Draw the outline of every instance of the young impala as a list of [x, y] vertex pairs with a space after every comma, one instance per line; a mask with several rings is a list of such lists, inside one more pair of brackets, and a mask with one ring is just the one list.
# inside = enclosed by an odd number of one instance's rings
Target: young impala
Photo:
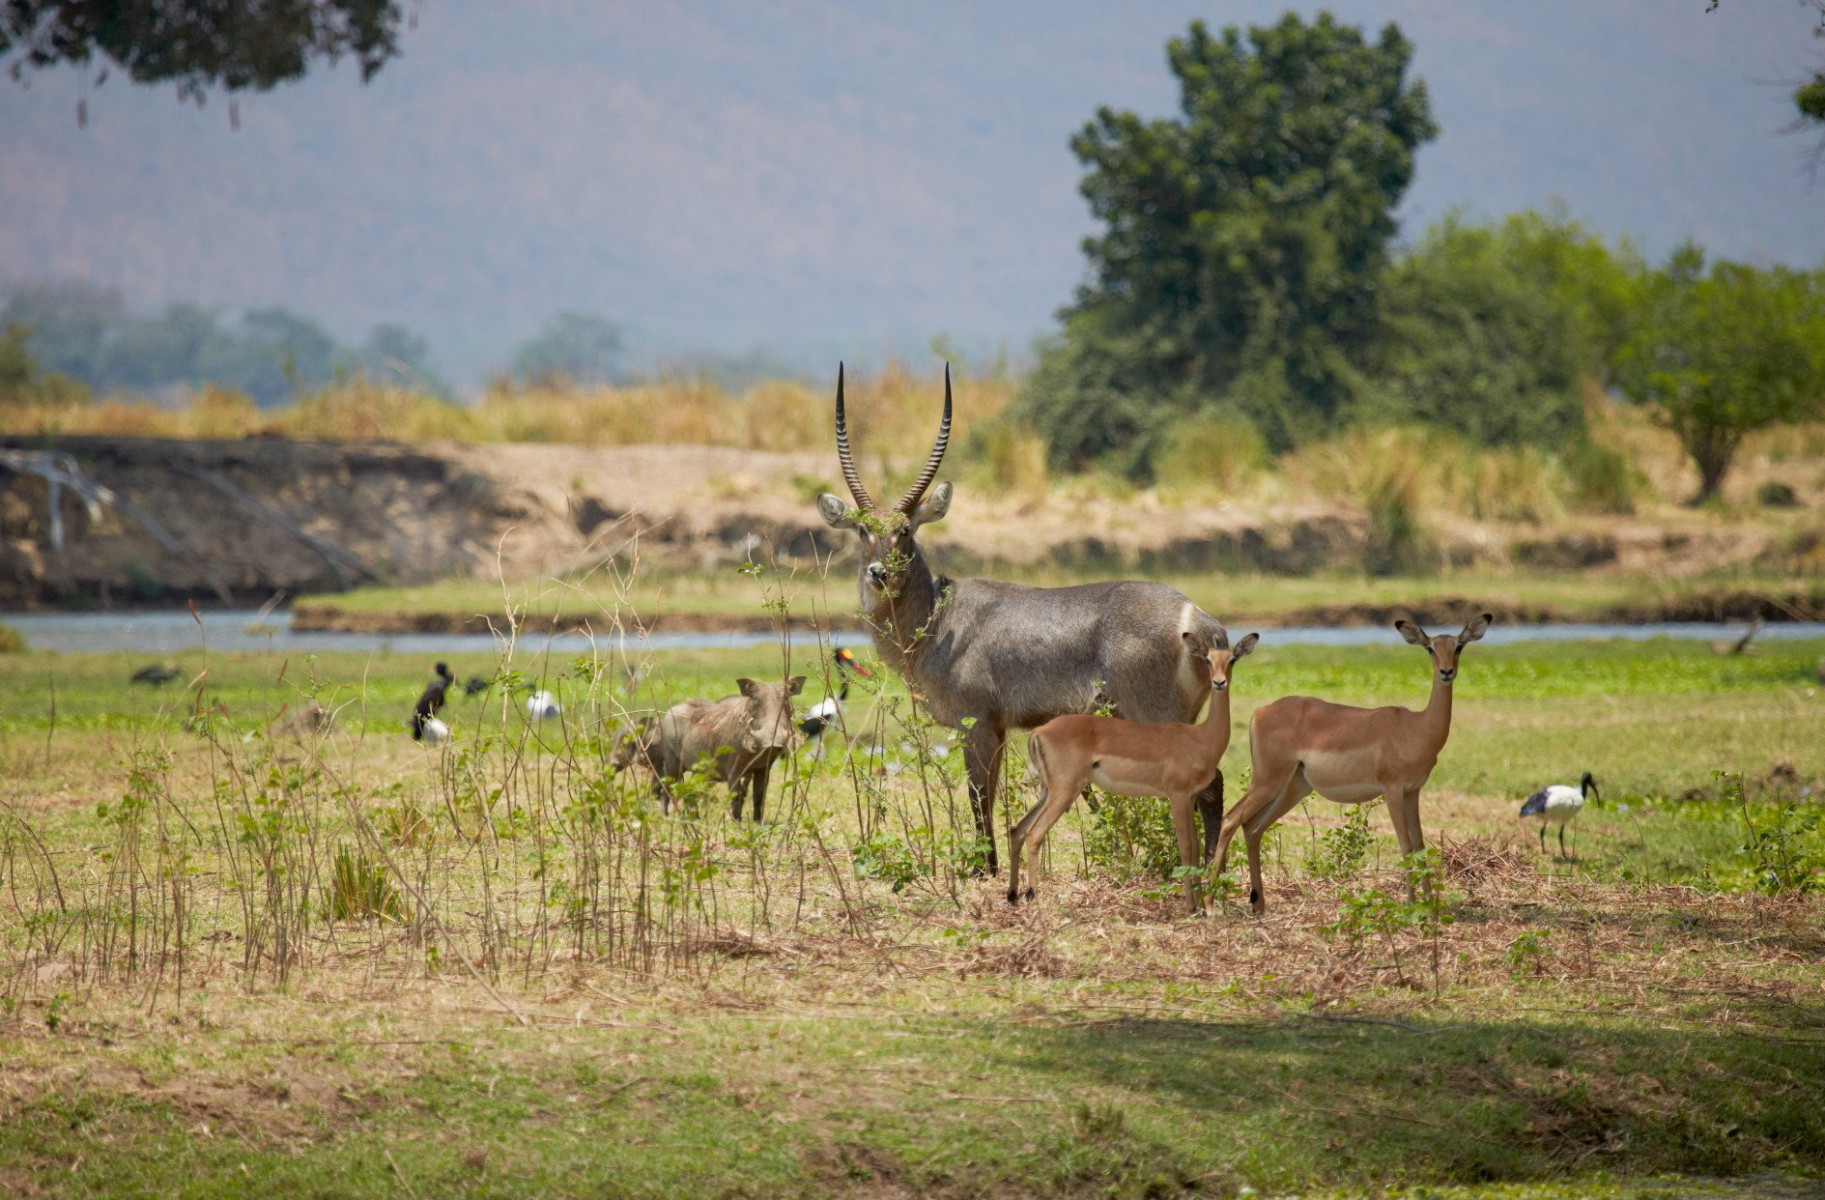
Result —
[[[1183, 866], [1201, 865], [1193, 813], [1197, 797], [1214, 779], [1231, 736], [1230, 681], [1235, 661], [1254, 650], [1259, 634], [1250, 633], [1231, 648], [1222, 631], [1207, 654], [1212, 702], [1202, 723], [1145, 723], [1110, 717], [1076, 714], [1059, 716], [1038, 728], [1028, 740], [1030, 761], [1041, 782], [1040, 798], [1014, 829], [1010, 841], [1010, 902], [1018, 903], [1020, 863], [1023, 852], [1030, 858], [1027, 898], [1032, 899], [1040, 872], [1039, 849], [1047, 834], [1089, 782], [1120, 796], [1162, 796], [1169, 800]], [[1186, 896], [1190, 913], [1201, 908], [1200, 890], [1187, 879]]]
[[1431, 637], [1404, 619], [1394, 624], [1407, 642], [1426, 649], [1434, 664], [1433, 681], [1428, 706], [1417, 712], [1398, 707], [1368, 709], [1336, 704], [1308, 697], [1286, 697], [1259, 708], [1251, 721], [1252, 780], [1247, 794], [1224, 821], [1217, 848], [1218, 874], [1222, 874], [1231, 840], [1238, 829], [1244, 829], [1250, 868], [1250, 902], [1257, 915], [1266, 911], [1260, 868], [1260, 842], [1267, 829], [1313, 790], [1333, 802], [1357, 805], [1384, 795], [1403, 858], [1424, 847], [1418, 808], [1420, 790], [1431, 774], [1450, 732], [1453, 687], [1462, 648], [1483, 636], [1494, 617], [1486, 612], [1466, 624], [1458, 634]]

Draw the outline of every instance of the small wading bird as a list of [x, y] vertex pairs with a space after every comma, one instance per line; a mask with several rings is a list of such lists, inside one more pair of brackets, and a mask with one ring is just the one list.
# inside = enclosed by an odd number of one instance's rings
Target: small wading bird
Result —
[[471, 696], [489, 690], [491, 685], [489, 680], [479, 675], [472, 675], [464, 687], [464, 695]]
[[1590, 772], [1585, 771], [1577, 788], [1557, 783], [1533, 794], [1526, 800], [1520, 810], [1519, 817], [1535, 819], [1539, 824], [1539, 833], [1542, 853], [1546, 853], [1546, 829], [1549, 824], [1557, 824], [1562, 859], [1567, 857], [1565, 842], [1566, 826], [1576, 818], [1584, 805], [1586, 796], [1598, 796], [1598, 789]]
[[448, 689], [456, 680], [446, 663], [440, 662], [435, 665], [437, 678], [424, 689], [416, 703], [410, 725], [414, 740], [430, 741], [434, 744], [447, 739], [449, 728], [435, 715], [444, 706]]
[[175, 664], [167, 663], [146, 666], [133, 674], [130, 678], [130, 683], [142, 683], [154, 686], [161, 686], [179, 677], [182, 672]]
[[849, 672], [866, 677], [872, 673], [860, 665], [848, 649], [839, 647], [834, 654], [841, 683], [836, 693], [809, 709], [797, 725], [812, 745], [818, 757], [822, 757], [824, 749], [823, 735], [833, 726], [841, 724], [843, 706], [847, 699], [850, 685]]
[[528, 717], [536, 721], [560, 716], [562, 712], [561, 706], [549, 691], [538, 688], [528, 699], [525, 706]]

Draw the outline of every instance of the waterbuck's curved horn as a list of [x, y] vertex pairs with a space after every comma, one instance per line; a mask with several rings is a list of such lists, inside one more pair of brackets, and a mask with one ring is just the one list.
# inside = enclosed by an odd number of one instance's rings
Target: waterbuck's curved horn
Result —
[[952, 416], [952, 396], [949, 366], [947, 362], [945, 370], [945, 388], [944, 409], [938, 436], [926, 465], [913, 485], [896, 506], [896, 510], [905, 513], [910, 513], [934, 479], [938, 471], [947, 446]]
[[875, 506], [861, 482], [853, 461], [846, 428], [844, 394], [844, 367], [840, 361], [835, 406], [835, 423], [836, 439], [841, 467], [845, 480], [859, 509], [864, 512], [874, 511]]

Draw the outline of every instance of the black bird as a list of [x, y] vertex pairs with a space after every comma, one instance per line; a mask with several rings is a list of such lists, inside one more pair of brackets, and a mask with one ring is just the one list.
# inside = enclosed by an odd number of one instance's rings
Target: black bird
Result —
[[[445, 662], [439, 662], [434, 666], [438, 678], [427, 686], [416, 703], [411, 723], [412, 734], [415, 740], [423, 740], [428, 726], [434, 722], [437, 712], [442, 708], [445, 702], [447, 690], [456, 680]], [[440, 727], [442, 722], [435, 722]]]
[[490, 689], [491, 685], [490, 681], [479, 675], [472, 675], [464, 687], [464, 695], [472, 696]]
[[168, 663], [147, 666], [134, 673], [129, 680], [133, 683], [143, 683], [154, 686], [161, 686], [180, 677], [182, 671], [176, 665]]

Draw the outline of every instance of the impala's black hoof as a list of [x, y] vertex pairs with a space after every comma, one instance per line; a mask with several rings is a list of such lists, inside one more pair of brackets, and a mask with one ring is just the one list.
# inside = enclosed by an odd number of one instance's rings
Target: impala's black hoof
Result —
[[1010, 904], [1017, 904], [1019, 899], [1018, 889], [1011, 886], [1007, 893], [1007, 899]]
[[1034, 899], [1035, 893], [1034, 888], [1030, 887], [1026, 889], [1025, 898], [1030, 901]]

